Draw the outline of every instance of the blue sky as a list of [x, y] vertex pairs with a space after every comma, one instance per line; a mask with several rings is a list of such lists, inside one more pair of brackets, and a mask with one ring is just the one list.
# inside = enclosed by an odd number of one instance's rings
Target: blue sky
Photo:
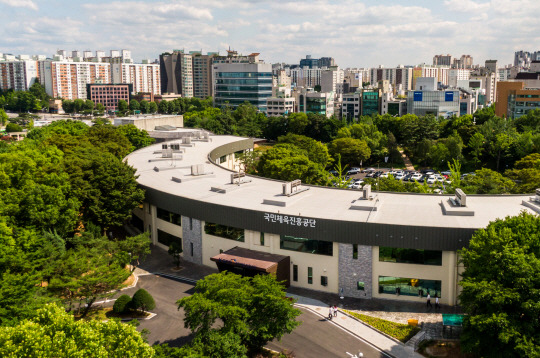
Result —
[[217, 51], [224, 53], [229, 46], [241, 53], [261, 52], [261, 58], [268, 62], [296, 63], [307, 54], [317, 57], [332, 56], [341, 67], [372, 67], [380, 64], [390, 67], [400, 64], [411, 65], [431, 62], [434, 54], [448, 53], [456, 57], [466, 54], [472, 55], [476, 64], [488, 59], [498, 59], [500, 64], [511, 64], [515, 50], [540, 50], [540, 0], [443, 0], [439, 1], [353, 0], [314, 1], [294, 0], [290, 1], [262, 0], [159, 0], [155, 1], [119, 0], [0, 0], [0, 52], [16, 54], [39, 54], [50, 55], [58, 49], [73, 50], [91, 50], [130, 49], [137, 62], [143, 58], [156, 59], [160, 53], [174, 49]]

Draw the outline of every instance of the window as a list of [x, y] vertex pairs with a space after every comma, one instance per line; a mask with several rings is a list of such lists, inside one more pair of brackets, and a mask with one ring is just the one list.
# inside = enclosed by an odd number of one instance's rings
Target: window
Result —
[[331, 242], [319, 240], [311, 240], [311, 239], [292, 237], [294, 236], [281, 235], [280, 242], [280, 248], [286, 250], [296, 251], [322, 255], [333, 256], [333, 243]]
[[189, 226], [190, 230], [193, 230], [193, 222], [192, 218], [189, 218]]
[[226, 162], [226, 160], [227, 156], [225, 155], [224, 155], [220, 157], [219, 160], [219, 164]]
[[264, 232], [261, 232], [260, 235], [260, 245], [263, 246], [265, 245], [265, 241]]
[[190, 244], [190, 251], [192, 257], [194, 254], [194, 246], [192, 242]]
[[321, 276], [321, 285], [323, 286], [327, 286], [328, 284], [328, 277], [326, 276]]
[[158, 207], [156, 211], [156, 215], [159, 219], [181, 226], [181, 215], [174, 213], [168, 211], [164, 209], [162, 209]]
[[364, 291], [365, 287], [365, 283], [360, 281], [358, 281], [357, 284], [357, 290], [359, 290]]
[[205, 233], [209, 235], [217, 236], [232, 240], [244, 242], [244, 230], [238, 228], [207, 222], [205, 224]]
[[433, 297], [437, 296], [441, 298], [441, 281], [437, 280], [427, 280], [412, 278], [407, 278], [383, 276], [379, 276], [379, 293], [386, 294], [396, 294], [398, 291], [401, 295], [414, 296], [427, 296], [428, 292]]
[[151, 211], [151, 205], [150, 204], [146, 204], [148, 205], [148, 214], [149, 214], [153, 213]]
[[353, 253], [352, 255], [353, 259], [358, 259], [358, 245], [356, 244], [354, 244], [352, 245], [353, 249]]
[[423, 250], [415, 249], [409, 249], [385, 247], [379, 247], [379, 261], [387, 262], [404, 263], [418, 264], [427, 265], [433, 265], [442, 266], [442, 251]]
[[313, 282], [313, 271], [312, 267], [308, 267], [308, 284], [312, 284]]
[[177, 242], [181, 244], [181, 238], [178, 237], [158, 229], [157, 231], [158, 237], [158, 242], [166, 246], [168, 246], [172, 244], [170, 243]]
[[293, 265], [293, 281], [297, 282], [298, 280], [298, 265]]

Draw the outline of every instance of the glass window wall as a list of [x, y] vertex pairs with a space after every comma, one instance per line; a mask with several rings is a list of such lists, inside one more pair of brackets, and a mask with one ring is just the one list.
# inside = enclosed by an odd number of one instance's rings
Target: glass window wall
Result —
[[386, 262], [405, 263], [427, 265], [431, 265], [442, 266], [442, 251], [397, 248], [387, 247], [379, 247], [379, 261]]
[[384, 294], [415, 296], [425, 297], [429, 293], [433, 297], [441, 297], [441, 281], [437, 280], [428, 280], [412, 278], [407, 278], [384, 276], [379, 276], [379, 293]]
[[313, 240], [304, 238], [292, 237], [294, 236], [281, 235], [280, 242], [280, 248], [286, 250], [296, 251], [322, 255], [333, 256], [333, 244], [334, 243], [320, 240]]
[[206, 221], [204, 229], [206, 234], [220, 237], [237, 241], [243, 242], [245, 241], [244, 234], [244, 230], [238, 228], [207, 222]]

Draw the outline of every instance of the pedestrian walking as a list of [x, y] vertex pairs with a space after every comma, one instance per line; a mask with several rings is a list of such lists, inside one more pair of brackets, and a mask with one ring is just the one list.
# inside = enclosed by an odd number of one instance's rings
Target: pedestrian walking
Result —
[[436, 295], [435, 300], [435, 308], [438, 309], [440, 308], [439, 302], [439, 298], [438, 295]]
[[431, 308], [432, 306], [430, 300], [431, 298], [429, 293], [428, 291], [427, 297], [427, 301], [426, 306]]
[[332, 305], [330, 305], [329, 308], [329, 314], [328, 319], [331, 320], [333, 316], [334, 310]]
[[334, 317], [337, 317], [338, 310], [337, 305], [334, 305], [333, 311], [334, 315]]

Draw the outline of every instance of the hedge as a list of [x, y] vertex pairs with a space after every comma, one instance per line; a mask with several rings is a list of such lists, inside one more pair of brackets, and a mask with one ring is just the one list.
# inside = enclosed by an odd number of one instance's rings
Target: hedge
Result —
[[420, 331], [420, 328], [390, 321], [361, 314], [352, 311], [344, 310], [343, 311], [352, 316], [362, 321], [376, 329], [390, 336], [395, 338], [404, 343], [406, 342], [416, 334]]

